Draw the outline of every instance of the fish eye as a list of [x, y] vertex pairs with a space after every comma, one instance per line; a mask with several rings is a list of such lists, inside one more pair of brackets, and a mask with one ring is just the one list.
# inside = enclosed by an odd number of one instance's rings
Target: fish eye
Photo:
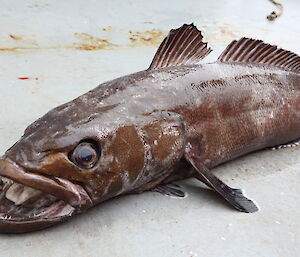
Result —
[[90, 169], [94, 167], [98, 161], [100, 157], [100, 150], [99, 146], [95, 142], [85, 141], [78, 144], [71, 154], [71, 159], [73, 163], [74, 163], [78, 166], [85, 169]]

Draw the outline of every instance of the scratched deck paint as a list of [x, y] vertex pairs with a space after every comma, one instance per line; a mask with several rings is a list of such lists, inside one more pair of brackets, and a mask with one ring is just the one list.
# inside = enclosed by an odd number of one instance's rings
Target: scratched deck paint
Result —
[[[151, 60], [157, 46], [126, 47], [126, 49], [78, 50], [72, 48], [81, 41], [74, 37], [75, 33], [85, 33], [95, 38], [121, 46], [131, 44], [129, 30], [142, 33], [154, 29], [166, 32], [171, 27], [177, 27], [186, 22], [194, 22], [201, 29], [214, 50], [208, 61], [214, 60], [231, 40], [243, 36], [255, 37], [299, 53], [296, 8], [296, 2], [286, 6], [286, 10], [290, 15], [285, 14], [271, 25], [265, 21], [265, 16], [274, 7], [268, 4], [262, 4], [258, 11], [250, 6], [239, 6], [235, 16], [229, 16], [232, 7], [213, 2], [209, 4], [192, 2], [185, 6], [171, 7], [167, 13], [161, 11], [167, 6], [154, 7], [145, 3], [134, 6], [139, 12], [132, 13], [132, 3], [124, 3], [122, 11], [100, 15], [96, 7], [83, 4], [85, 8], [79, 18], [75, 9], [83, 9], [75, 5], [69, 10], [69, 18], [62, 12], [67, 8], [57, 2], [38, 4], [33, 2], [27, 6], [8, 6], [3, 3], [1, 22], [6, 25], [1, 31], [1, 48], [7, 49], [23, 47], [24, 51], [14, 53], [10, 50], [1, 52], [1, 63], [2, 73], [0, 86], [2, 95], [1, 104], [1, 146], [2, 152], [18, 139], [26, 125], [53, 107], [73, 98], [107, 80], [115, 77], [146, 68]], [[183, 200], [169, 199], [154, 193], [117, 199], [105, 204], [67, 224], [47, 231], [33, 234], [29, 237], [1, 237], [1, 255], [39, 255], [46, 246], [49, 256], [71, 255], [72, 247], [79, 245], [79, 251], [86, 255], [95, 256], [101, 251], [104, 256], [138, 256], [142, 253], [149, 256], [156, 252], [159, 257], [163, 251], [164, 256], [217, 256], [221, 255], [232, 256], [242, 252], [248, 257], [258, 253], [267, 256], [296, 256], [299, 238], [299, 226], [297, 204], [299, 173], [299, 149], [288, 149], [283, 151], [256, 153], [220, 167], [218, 175], [233, 186], [238, 185], [246, 189], [248, 194], [266, 207], [252, 217], [237, 213], [232, 213], [207, 191], [194, 186], [188, 187], [189, 197]], [[101, 30], [110, 26], [125, 32], [106, 34]], [[55, 239], [64, 236], [69, 246], [61, 248]], [[14, 35], [28, 41], [23, 43], [8, 36]], [[9, 10], [13, 10], [19, 14], [12, 19]], [[44, 22], [36, 23], [35, 19], [44, 16]], [[282, 36], [287, 26], [290, 31], [289, 35]], [[121, 3], [115, 3], [105, 7], [114, 8]], [[27, 22], [20, 22], [25, 15], [27, 10]], [[146, 239], [149, 243], [141, 249], [141, 245]], [[197, 232], [190, 234], [196, 227], [200, 228]], [[117, 22], [113, 17], [123, 17]], [[243, 13], [243, 8], [247, 9], [247, 14]], [[35, 18], [31, 17], [30, 12], [35, 14]], [[36, 48], [31, 47], [34, 40]], [[104, 7], [100, 3], [98, 10]], [[286, 247], [282, 249], [282, 241]], [[259, 194], [263, 189], [264, 195]], [[17, 78], [30, 78], [24, 80]], [[67, 237], [72, 233], [73, 237]]]

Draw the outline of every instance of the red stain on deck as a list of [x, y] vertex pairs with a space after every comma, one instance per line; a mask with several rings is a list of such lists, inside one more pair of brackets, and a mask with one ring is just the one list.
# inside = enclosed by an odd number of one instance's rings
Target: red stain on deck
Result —
[[11, 36], [9, 37], [15, 40], [21, 40], [22, 38], [22, 37], [15, 35], [10, 34], [9, 36]]
[[19, 77], [18, 79], [22, 80], [26, 80], [30, 79], [39, 80], [39, 78], [37, 77], [33, 78], [27, 77]]

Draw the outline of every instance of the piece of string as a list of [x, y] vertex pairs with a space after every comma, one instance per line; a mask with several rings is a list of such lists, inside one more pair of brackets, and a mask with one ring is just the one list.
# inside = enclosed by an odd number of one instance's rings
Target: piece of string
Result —
[[276, 19], [277, 18], [282, 15], [284, 7], [283, 9], [283, 5], [275, 0], [270, 0], [272, 3], [278, 7], [279, 11], [277, 12], [274, 11], [270, 13], [267, 17], [267, 19], [271, 21]]

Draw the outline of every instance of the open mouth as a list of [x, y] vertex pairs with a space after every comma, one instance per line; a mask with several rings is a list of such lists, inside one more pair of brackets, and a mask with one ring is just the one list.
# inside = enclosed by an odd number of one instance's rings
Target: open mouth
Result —
[[66, 180], [58, 178], [49, 178], [36, 174], [28, 173], [14, 163], [9, 160], [0, 160], [0, 233], [18, 233], [34, 231], [48, 227], [65, 220], [87, 208], [91, 206], [92, 203], [88, 195], [82, 187]]
[[16, 183], [9, 179], [3, 178], [5, 177], [0, 177], [0, 188], [1, 192], [0, 199], [0, 220], [9, 221], [22, 221], [32, 219], [40, 219], [42, 218], [47, 219], [55, 217], [70, 215], [74, 212], [75, 208], [61, 200], [52, 195], [41, 192], [43, 191], [38, 190]]

